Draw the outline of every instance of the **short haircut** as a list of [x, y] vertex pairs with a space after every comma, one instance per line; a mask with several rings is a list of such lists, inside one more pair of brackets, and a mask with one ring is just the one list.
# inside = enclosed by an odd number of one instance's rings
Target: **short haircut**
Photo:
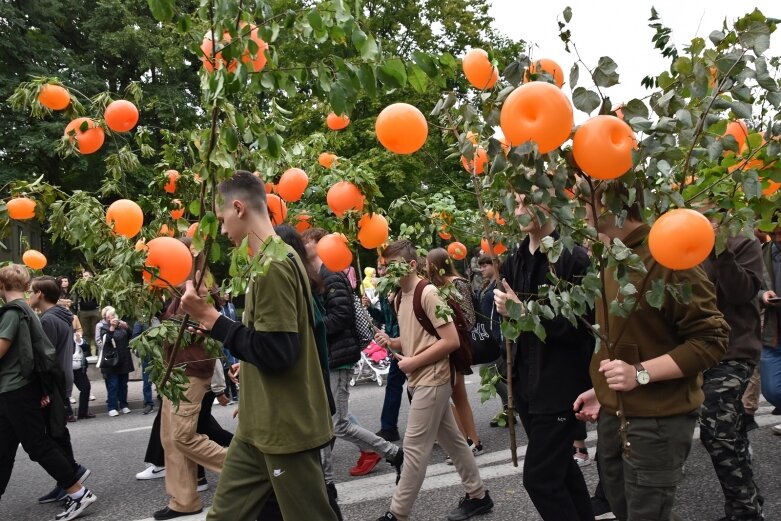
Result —
[[58, 302], [60, 294], [60, 289], [58, 286], [55, 278], [51, 276], [40, 276], [32, 279], [31, 290], [35, 293], [40, 291], [44, 299], [47, 303], [54, 304]]
[[415, 247], [411, 241], [405, 239], [396, 241], [390, 244], [383, 250], [382, 255], [383, 259], [399, 257], [409, 262], [418, 260], [417, 252]]
[[297, 253], [305, 268], [313, 291], [318, 294], [322, 293], [324, 288], [322, 278], [314, 267], [309, 261], [302, 237], [295, 228], [287, 224], [283, 224], [275, 226], [274, 230], [279, 237], [287, 244], [291, 246]]
[[304, 244], [311, 242], [318, 243], [328, 232], [321, 228], [310, 228], [305, 230], [301, 236], [301, 238]]
[[477, 261], [478, 265], [488, 265], [493, 263], [492, 259], [489, 255], [485, 254], [481, 254], [478, 258]]
[[30, 279], [30, 274], [28, 269], [24, 265], [16, 264], [11, 264], [0, 268], [0, 283], [6, 291], [26, 291], [29, 285]]
[[242, 170], [236, 170], [231, 177], [218, 184], [218, 192], [221, 197], [223, 205], [233, 200], [239, 200], [249, 207], [259, 212], [265, 212], [267, 209], [267, 204], [265, 186], [261, 179], [248, 171]]

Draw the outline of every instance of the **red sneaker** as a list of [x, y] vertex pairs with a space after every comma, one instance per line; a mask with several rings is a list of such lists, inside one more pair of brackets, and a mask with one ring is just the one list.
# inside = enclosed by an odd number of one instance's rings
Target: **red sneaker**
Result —
[[382, 459], [383, 457], [373, 452], [365, 452], [361, 451], [361, 454], [356, 466], [350, 469], [350, 476], [362, 476], [370, 473], [378, 464]]

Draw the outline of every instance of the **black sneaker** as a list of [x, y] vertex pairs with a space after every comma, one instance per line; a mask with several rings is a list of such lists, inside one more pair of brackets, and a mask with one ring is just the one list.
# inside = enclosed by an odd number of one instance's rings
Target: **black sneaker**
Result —
[[202, 512], [202, 508], [196, 511], [190, 512], [182, 512], [173, 510], [168, 507], [162, 509], [157, 511], [153, 515], [154, 520], [164, 520], [173, 519], [179, 517], [189, 516], [198, 514]]
[[744, 413], [743, 418], [744, 432], [749, 432], [759, 428], [758, 424], [756, 422], [755, 418], [753, 414]]
[[37, 499], [39, 504], [44, 504], [58, 502], [63, 500], [66, 498], [67, 494], [65, 490], [58, 486], [54, 486], [56, 487], [49, 493]]
[[470, 498], [468, 494], [460, 500], [458, 507], [447, 516], [448, 521], [461, 521], [466, 520], [476, 515], [484, 514], [489, 512], [493, 509], [494, 504], [490, 497], [489, 493], [486, 489], [485, 496], [481, 499], [476, 499]]
[[386, 460], [396, 469], [396, 484], [398, 485], [401, 475], [402, 468], [404, 460], [404, 455], [403, 448], [399, 447], [398, 452], [392, 460]]
[[381, 516], [377, 521], [398, 521], [396, 517], [392, 512], [388, 511], [385, 515]]
[[152, 404], [149, 404], [145, 405], [142, 413], [143, 415], [147, 415], [154, 411], [154, 408]]
[[388, 430], [382, 429], [374, 433], [378, 436], [390, 442], [394, 442], [400, 440], [400, 437], [398, 429], [392, 429]]
[[75, 500], [68, 496], [66, 501], [65, 510], [55, 516], [55, 521], [69, 521], [79, 517], [86, 508], [97, 500], [96, 496], [89, 490], [85, 489], [82, 497]]

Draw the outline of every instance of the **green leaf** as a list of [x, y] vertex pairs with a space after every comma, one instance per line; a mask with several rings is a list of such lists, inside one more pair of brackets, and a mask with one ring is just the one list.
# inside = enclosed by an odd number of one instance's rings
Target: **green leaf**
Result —
[[601, 99], [597, 93], [588, 90], [582, 87], [576, 87], [572, 94], [573, 104], [577, 109], [589, 114], [599, 107]]
[[520, 84], [522, 78], [523, 72], [523, 67], [519, 61], [514, 61], [507, 66], [504, 71], [502, 75], [511, 85], [516, 86]]
[[632, 118], [636, 117], [647, 118], [649, 114], [649, 109], [640, 99], [632, 99], [621, 107], [624, 121], [631, 121]]
[[238, 136], [232, 126], [227, 126], [222, 129], [221, 140], [229, 152], [234, 152], [238, 149], [239, 140]]
[[374, 68], [370, 63], [362, 63], [357, 74], [363, 88], [370, 97], [375, 97], [377, 94], [377, 86]]
[[346, 96], [344, 88], [338, 83], [335, 83], [332, 87], [329, 93], [329, 101], [331, 106], [333, 110], [336, 114], [345, 114], [347, 111], [346, 100]]
[[572, 11], [571, 7], [567, 6], [563, 11], [563, 15], [565, 22], [569, 23], [571, 21], [572, 15]]
[[407, 69], [407, 74], [409, 82], [413, 89], [419, 93], [425, 92], [429, 79], [425, 72], [417, 65], [413, 63], [409, 63]]
[[645, 297], [649, 305], [656, 309], [661, 309], [664, 302], [665, 290], [665, 283], [663, 279], [656, 279], [652, 281], [650, 290], [646, 292]]
[[421, 51], [417, 50], [413, 52], [413, 60], [428, 76], [432, 78], [438, 75], [438, 69], [436, 63], [432, 57]]
[[377, 72], [380, 80], [383, 84], [392, 89], [406, 87], [407, 77], [406, 68], [403, 61], [398, 58], [392, 58], [382, 65], [380, 67]]
[[307, 18], [311, 27], [316, 31], [321, 31], [324, 27], [322, 18], [320, 14], [317, 9], [314, 9], [307, 14]]
[[189, 205], [189, 211], [193, 216], [198, 217], [200, 216], [201, 208], [200, 200], [196, 199], [192, 201], [191, 201]]
[[570, 88], [576, 87], [579, 79], [579, 66], [577, 62], [572, 65], [569, 78]]
[[609, 87], [619, 83], [619, 76], [616, 70], [618, 65], [609, 57], [605, 56], [600, 58], [596, 67], [593, 73], [593, 78], [596, 85], [600, 87]]
[[739, 39], [744, 46], [753, 48], [754, 51], [758, 56], [768, 50], [770, 43], [770, 28], [767, 24], [757, 21], [752, 21], [746, 30], [738, 33]]
[[740, 118], [745, 119], [750, 119], [752, 115], [752, 106], [750, 103], [746, 103], [738, 101], [733, 101], [731, 104], [731, 108], [734, 113]]
[[166, 23], [171, 21], [175, 13], [175, 0], [148, 0], [147, 3], [155, 19], [161, 22]]
[[209, 257], [209, 261], [212, 263], [217, 263], [221, 261], [222, 253], [220, 244], [216, 241], [214, 241], [211, 246], [211, 249]]
[[748, 170], [750, 171], [742, 173], [744, 177], [742, 185], [745, 196], [747, 200], [757, 199], [762, 196], [762, 186], [755, 170]]

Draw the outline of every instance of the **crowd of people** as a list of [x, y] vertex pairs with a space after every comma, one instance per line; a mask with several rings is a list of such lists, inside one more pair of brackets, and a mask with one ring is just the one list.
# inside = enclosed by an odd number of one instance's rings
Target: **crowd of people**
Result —
[[[6, 488], [19, 444], [57, 482], [40, 503], [65, 501], [57, 520], [75, 519], [97, 499], [83, 484], [92, 472], [76, 461], [66, 424], [92, 418], [88, 358], [93, 356], [106, 384], [108, 417], [129, 414], [128, 375], [136, 370], [130, 346], [131, 339], [163, 321], [188, 315], [199, 324], [188, 344], [172, 354], [170, 345], [161, 346], [188, 377], [181, 403], [154, 396], [152, 384], [144, 371], [144, 415], [157, 410], [138, 480], [164, 478], [168, 504], [153, 513], [154, 519], [165, 520], [200, 513], [203, 507], [199, 493], [208, 488], [204, 468], [220, 474], [208, 520], [341, 520], [332, 450], [337, 437], [357, 448], [353, 477], [367, 475], [385, 460], [396, 472], [396, 486], [387, 510], [377, 521], [409, 520], [436, 442], [445, 450], [461, 481], [465, 493], [446, 519], [460, 521], [491, 511], [495, 504], [480, 475], [477, 457], [485, 451], [463, 380], [477, 360], [492, 365], [502, 377], [495, 387], [503, 406], [489, 425], [499, 428], [514, 420], [507, 406], [509, 395], [528, 439], [522, 483], [543, 521], [674, 519], [673, 505], [697, 424], [724, 494], [725, 520], [763, 520], [763, 499], [754, 478], [748, 432], [754, 429], [760, 391], [771, 404], [781, 408], [779, 321], [781, 286], [781, 227], [770, 237], [730, 239], [725, 250], [692, 270], [672, 271], [657, 264], [647, 250], [648, 229], [636, 204], [627, 204], [622, 228], [599, 207], [589, 213], [605, 241], [619, 239], [638, 256], [652, 276], [692, 288], [689, 303], [667, 294], [659, 308], [640, 302], [627, 317], [609, 314], [599, 300], [593, 313], [574, 323], [559, 315], [542, 320], [543, 332], [523, 332], [512, 347], [513, 386], [508, 387], [501, 324], [512, 301], [521, 306], [535, 300], [552, 273], [568, 284], [579, 285], [590, 264], [588, 249], [577, 246], [550, 263], [540, 246], [547, 237], [558, 237], [553, 221], [539, 222], [520, 194], [516, 199], [524, 239], [498, 262], [479, 251], [464, 277], [446, 251], [437, 247], [422, 257], [410, 240], [395, 241], [383, 249], [375, 275], [396, 274], [400, 286], [389, 296], [374, 292], [370, 271], [360, 288], [354, 270], [334, 272], [325, 267], [316, 250], [326, 231], [314, 227], [301, 234], [288, 225], [272, 225], [261, 180], [241, 170], [219, 185], [221, 231], [237, 246], [247, 237], [250, 249], [260, 255], [275, 235], [287, 244], [286, 257], [272, 261], [266, 275], [250, 279], [241, 318], [227, 294], [187, 281], [157, 316], [129, 325], [113, 307], [71, 293], [68, 277], [31, 276], [25, 267], [13, 264], [0, 268], [0, 435], [0, 499]], [[350, 381], [364, 349], [375, 344], [387, 350], [387, 382], [378, 433], [365, 428], [350, 414]], [[580, 468], [592, 461], [585, 446], [585, 422], [597, 422], [598, 489], [591, 495]], [[214, 405], [238, 404], [238, 427], [235, 434], [223, 429], [211, 414]], [[206, 334], [223, 344], [223, 356], [216, 360], [204, 347]], [[618, 282], [608, 268], [604, 291], [609, 300], [619, 294]], [[410, 404], [404, 434], [398, 428], [405, 385]], [[203, 258], [194, 251], [194, 271], [209, 270]], [[79, 391], [78, 408], [71, 397], [74, 385]], [[636, 273], [634, 285], [643, 288], [643, 276]], [[474, 345], [476, 335], [493, 346]]]

